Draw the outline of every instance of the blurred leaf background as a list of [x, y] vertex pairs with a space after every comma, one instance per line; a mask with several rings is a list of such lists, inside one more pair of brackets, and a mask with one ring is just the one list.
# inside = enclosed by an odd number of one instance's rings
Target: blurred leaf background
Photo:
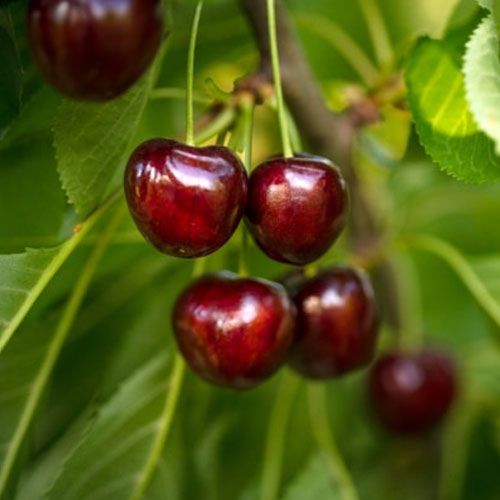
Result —
[[[178, 292], [189, 282], [193, 263], [159, 255], [144, 242], [119, 200], [117, 205], [102, 208], [103, 200], [120, 185], [127, 154], [142, 140], [155, 136], [183, 137], [185, 100], [151, 98], [151, 72], [124, 97], [103, 106], [69, 103], [43, 84], [27, 52], [24, 24], [26, 2], [16, 1], [0, 6], [0, 333], [0, 420], [0, 498], [24, 499], [128, 499], [145, 468], [169, 386], [174, 349], [169, 313]], [[486, 13], [472, 0], [377, 1], [390, 38], [390, 59], [381, 61], [366, 19], [366, 0], [287, 0], [287, 4], [308, 59], [332, 108], [342, 108], [354, 88], [364, 93], [367, 84], [330, 38], [332, 33], [345, 32], [364, 50], [376, 70], [372, 87], [407, 68], [406, 83], [418, 137], [407, 106], [386, 105], [382, 122], [362, 132], [356, 154], [362, 175], [370, 194], [381, 206], [392, 237], [388, 249], [397, 257], [413, 300], [408, 306], [408, 328], [431, 344], [446, 346], [460, 366], [461, 395], [445, 424], [434, 433], [413, 439], [397, 439], [382, 432], [372, 418], [365, 402], [365, 373], [355, 374], [327, 384], [329, 422], [362, 499], [500, 499], [500, 361], [496, 309], [500, 309], [500, 185], [460, 183], [439, 168], [468, 181], [500, 179], [500, 162], [489, 149], [473, 149], [447, 127], [454, 120], [445, 113], [469, 114], [470, 126], [487, 142], [467, 107], [465, 89], [449, 109], [440, 112], [443, 128], [432, 118], [442, 97], [420, 102], [440, 56], [450, 61], [440, 87], [444, 95], [461, 73], [465, 43]], [[145, 498], [158, 499], [254, 500], [261, 497], [266, 441], [282, 431], [285, 439], [279, 495], [285, 500], [337, 499], [340, 493], [313, 434], [306, 383], [283, 371], [255, 391], [238, 393], [214, 388], [188, 374], [170, 436]], [[226, 92], [231, 90], [235, 79], [251, 72], [259, 61], [251, 34], [235, 1], [208, 0], [203, 13], [196, 56], [196, 90], [206, 94], [208, 77]], [[195, 1], [168, 1], [169, 36], [164, 56], [151, 71], [160, 73], [155, 87], [183, 89], [189, 29]], [[486, 310], [446, 252], [409, 243], [413, 234], [425, 234], [446, 242], [485, 288], [492, 304]], [[280, 150], [275, 113], [266, 108], [258, 110], [254, 141], [254, 162]], [[287, 268], [270, 261], [252, 246], [249, 266], [254, 275], [275, 279]], [[238, 237], [208, 259], [208, 269], [237, 269]], [[292, 383], [289, 417], [281, 421], [271, 418], [276, 403]], [[337, 263], [349, 258], [346, 242], [340, 242], [319, 264]], [[86, 292], [65, 326], [62, 319], [79, 283]], [[384, 327], [380, 350], [394, 346], [395, 333]], [[93, 273], [91, 267], [101, 242], [103, 254]], [[418, 58], [431, 58], [427, 69]], [[117, 229], [110, 231], [113, 216]]]

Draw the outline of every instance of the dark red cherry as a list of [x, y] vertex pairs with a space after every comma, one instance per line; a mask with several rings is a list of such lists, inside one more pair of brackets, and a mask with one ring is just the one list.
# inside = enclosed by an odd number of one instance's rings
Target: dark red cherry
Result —
[[127, 165], [125, 175], [125, 192], [129, 208], [137, 226], [144, 236], [159, 250], [173, 256], [189, 258], [207, 255], [221, 247], [233, 234], [242, 216], [247, 196], [247, 174], [240, 160], [226, 148], [214, 146], [200, 148], [188, 146], [168, 139], [154, 139], [145, 142], [134, 151]]
[[447, 412], [454, 399], [456, 391], [456, 377], [454, 364], [446, 354], [431, 350], [426, 350], [418, 353], [393, 353], [385, 355], [372, 367], [369, 378], [369, 395], [372, 407], [380, 422], [389, 430], [396, 433], [407, 434], [422, 432], [430, 428], [439, 422]]
[[297, 371], [309, 378], [320, 379], [334, 377], [367, 365], [373, 358], [378, 329], [377, 312], [372, 287], [368, 277], [363, 272], [349, 268], [338, 267], [323, 272], [306, 282], [293, 297], [297, 310], [296, 337], [290, 356], [290, 364]]
[[179, 347], [187, 362], [194, 372], [203, 378], [216, 384], [236, 389], [251, 388], [262, 382], [275, 372], [284, 361], [293, 335], [294, 312], [292, 304], [283, 287], [266, 281], [254, 279], [241, 279], [230, 273], [220, 273], [203, 277], [194, 282], [181, 295], [174, 306], [173, 327]]
[[270, 257], [278, 261], [301, 265], [309, 263], [317, 259], [327, 251], [339, 235], [345, 223], [348, 202], [345, 182], [338, 169], [326, 159], [318, 158], [295, 157], [271, 159], [259, 165], [250, 176], [248, 202], [246, 210], [246, 222], [258, 246]]
[[27, 26], [30, 49], [35, 61], [46, 80], [63, 93], [75, 99], [90, 100], [105, 100], [113, 98], [127, 90], [146, 69], [153, 59], [161, 41], [162, 35], [162, 17], [159, 0], [31, 0], [28, 9]]

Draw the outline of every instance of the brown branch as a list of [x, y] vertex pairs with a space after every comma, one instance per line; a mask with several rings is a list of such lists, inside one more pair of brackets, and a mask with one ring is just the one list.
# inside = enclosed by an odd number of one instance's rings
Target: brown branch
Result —
[[[277, 30], [283, 89], [288, 108], [292, 114], [302, 136], [311, 150], [331, 159], [340, 166], [349, 185], [351, 206], [349, 224], [352, 250], [356, 255], [363, 256], [378, 252], [383, 232], [377, 213], [363, 191], [353, 163], [353, 147], [358, 128], [373, 120], [375, 113], [368, 108], [351, 110], [342, 114], [336, 114], [330, 111], [326, 105], [319, 85], [314, 77], [296, 37], [289, 19], [281, 1], [276, 0]], [[240, 0], [241, 7], [249, 21], [255, 37], [260, 56], [260, 66], [259, 73], [272, 80], [271, 62], [267, 22], [266, 0]], [[387, 318], [396, 328], [399, 323], [397, 300], [394, 291], [394, 283], [393, 268], [385, 261], [381, 261], [375, 274], [381, 300], [386, 306]]]

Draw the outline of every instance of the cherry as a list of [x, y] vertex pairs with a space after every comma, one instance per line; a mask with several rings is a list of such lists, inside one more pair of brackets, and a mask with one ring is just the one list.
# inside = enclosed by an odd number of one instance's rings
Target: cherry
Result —
[[451, 360], [446, 354], [432, 350], [426, 350], [416, 353], [406, 353], [396, 352], [388, 354], [378, 360], [371, 370], [369, 377], [369, 397], [374, 411], [381, 423], [389, 430], [395, 433], [406, 434], [417, 433], [427, 430], [439, 422], [447, 412], [455, 396], [456, 390], [456, 379], [455, 368]]
[[246, 222], [258, 246], [270, 257], [278, 261], [301, 265], [314, 261], [326, 252], [339, 235], [344, 226], [348, 201], [345, 182], [339, 170], [325, 158], [300, 156], [300, 157], [271, 159], [259, 165], [250, 176], [248, 204], [246, 210]]
[[105, 100], [113, 98], [122, 93], [134, 83], [150, 64], [160, 44], [162, 36], [162, 16], [159, 0], [31, 0], [29, 5], [27, 23], [29, 43], [33, 57], [45, 78], [63, 93], [73, 98], [85, 100]]
[[294, 311], [293, 306], [283, 287], [263, 280], [240, 278], [230, 273], [220, 273], [216, 275], [208, 275], [195, 281], [180, 295], [174, 307], [173, 324], [174, 332], [181, 351], [192, 370], [203, 378], [213, 383], [235, 389], [251, 388], [262, 382], [276, 371], [284, 361], [293, 337]]
[[174, 256], [189, 258], [207, 255], [221, 247], [233, 234], [242, 216], [247, 196], [247, 177], [245, 169], [238, 158], [226, 148], [214, 146], [200, 148], [189, 146], [167, 139], [152, 139], [141, 144], [133, 153], [128, 163], [125, 174], [125, 193], [131, 213], [139, 230], [160, 251]]
[[320, 273], [300, 287], [293, 299], [297, 309], [296, 338], [290, 356], [290, 364], [297, 371], [309, 378], [320, 379], [334, 377], [367, 365], [373, 358], [378, 329], [377, 313], [371, 284], [365, 273], [352, 268], [338, 267]]

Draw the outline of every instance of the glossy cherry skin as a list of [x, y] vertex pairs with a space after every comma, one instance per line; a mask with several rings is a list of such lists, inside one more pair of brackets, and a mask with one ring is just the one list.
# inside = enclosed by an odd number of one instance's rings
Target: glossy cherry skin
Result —
[[378, 419], [389, 431], [400, 434], [410, 434], [422, 432], [431, 428], [441, 420], [451, 406], [456, 393], [456, 373], [454, 364], [448, 356], [442, 352], [426, 350], [418, 353], [390, 353], [379, 359], [370, 371], [369, 380], [369, 394], [371, 405]]
[[304, 265], [317, 259], [327, 251], [339, 235], [345, 224], [348, 201], [345, 181], [339, 171], [331, 162], [322, 158], [296, 157], [292, 158], [273, 158], [259, 165], [252, 173], [249, 180], [249, 193], [246, 211], [246, 223], [258, 246], [270, 257], [279, 261], [299, 265]]
[[107, 100], [118, 96], [130, 87], [141, 75], [152, 61], [161, 42], [163, 27], [160, 0], [31, 0], [28, 8], [27, 27], [30, 48], [34, 59], [46, 80], [63, 93], [72, 98], [84, 100]]
[[192, 370], [203, 378], [215, 384], [235, 389], [244, 389], [254, 387], [272, 375], [284, 361], [292, 340], [294, 321], [294, 308], [283, 287], [266, 281], [254, 279], [241, 279], [229, 272], [202, 277], [190, 285], [180, 296], [175, 304], [173, 318], [173, 328], [180, 350]]
[[371, 284], [364, 272], [351, 268], [337, 267], [323, 272], [306, 282], [293, 297], [297, 309], [296, 336], [290, 355], [290, 364], [297, 371], [308, 378], [323, 379], [335, 377], [367, 365], [373, 358], [378, 330], [377, 311]]
[[125, 174], [125, 193], [131, 213], [139, 230], [159, 250], [167, 254], [179, 257], [190, 258], [208, 255], [223, 245], [233, 234], [242, 216], [247, 196], [247, 174], [239, 159], [226, 148], [213, 146], [201, 148], [188, 146], [168, 139], [153, 139], [144, 143], [137, 148], [129, 160]]

